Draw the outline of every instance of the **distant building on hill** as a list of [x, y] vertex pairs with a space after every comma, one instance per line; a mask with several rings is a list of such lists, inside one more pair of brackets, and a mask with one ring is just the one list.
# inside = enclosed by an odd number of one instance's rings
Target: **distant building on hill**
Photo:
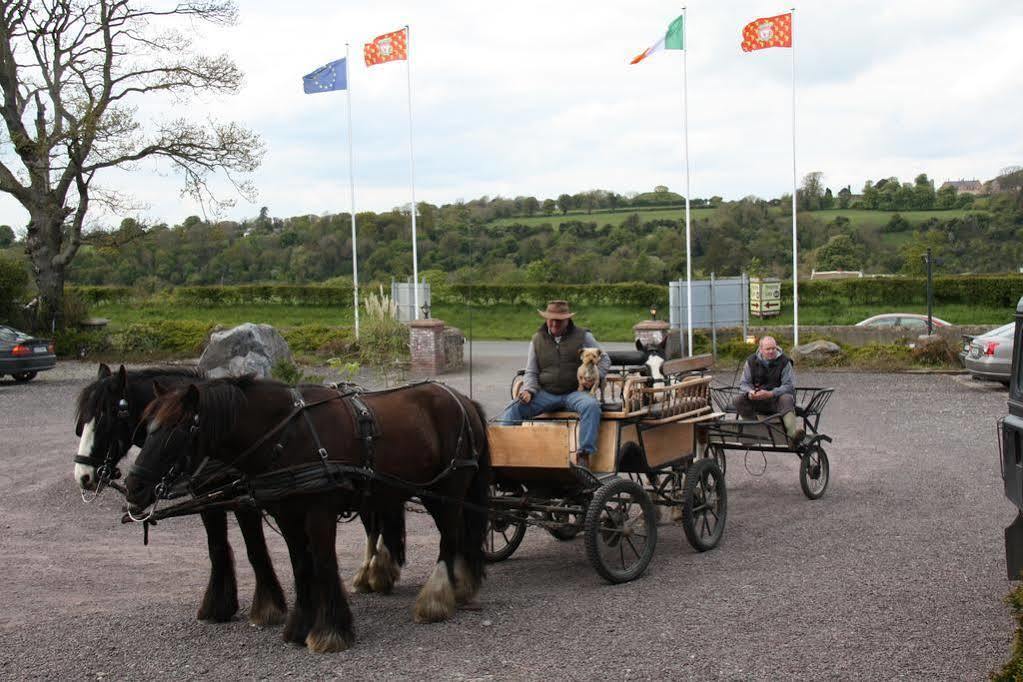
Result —
[[965, 194], [978, 195], [986, 193], [984, 184], [975, 179], [971, 180], [960, 179], [956, 181], [947, 181], [943, 183], [939, 189], [951, 186], [956, 189], [957, 194]]

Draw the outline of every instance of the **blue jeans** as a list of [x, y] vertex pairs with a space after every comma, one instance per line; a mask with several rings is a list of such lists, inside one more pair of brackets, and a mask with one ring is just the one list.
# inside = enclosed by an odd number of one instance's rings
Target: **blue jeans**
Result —
[[562, 409], [579, 413], [579, 452], [595, 453], [597, 436], [601, 412], [598, 400], [586, 392], [576, 391], [562, 395], [556, 395], [540, 389], [529, 403], [515, 402], [503, 414], [501, 420], [507, 422], [519, 422], [526, 419], [530, 419], [542, 413], [557, 411]]

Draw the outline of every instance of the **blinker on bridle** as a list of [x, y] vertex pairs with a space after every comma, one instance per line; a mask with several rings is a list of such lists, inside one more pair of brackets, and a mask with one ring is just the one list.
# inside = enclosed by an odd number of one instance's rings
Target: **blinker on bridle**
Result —
[[[196, 413], [192, 418], [188, 431], [188, 442], [186, 446], [162, 476], [151, 469], [141, 466], [137, 460], [132, 467], [133, 473], [145, 486], [155, 481], [153, 488], [154, 502], [149, 512], [139, 517], [134, 516], [129, 508], [127, 512], [128, 516], [132, 521], [148, 523], [150, 519], [155, 512], [160, 500], [168, 498], [174, 485], [186, 470], [191, 468], [190, 463], [195, 442], [198, 437], [200, 426], [200, 416]], [[146, 536], [148, 540], [148, 526], [145, 527]]]

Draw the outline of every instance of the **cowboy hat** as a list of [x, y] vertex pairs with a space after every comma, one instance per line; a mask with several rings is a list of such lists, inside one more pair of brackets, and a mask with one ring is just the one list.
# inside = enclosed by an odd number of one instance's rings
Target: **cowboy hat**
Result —
[[544, 319], [552, 319], [563, 320], [572, 318], [575, 313], [570, 311], [568, 302], [563, 300], [553, 300], [548, 302], [546, 310], [538, 310], [538, 312]]

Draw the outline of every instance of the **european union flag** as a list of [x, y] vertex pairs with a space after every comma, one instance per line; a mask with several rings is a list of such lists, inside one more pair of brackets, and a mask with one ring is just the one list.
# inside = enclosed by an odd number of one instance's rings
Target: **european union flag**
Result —
[[311, 94], [336, 90], [347, 90], [346, 73], [346, 59], [342, 58], [324, 65], [313, 72], [303, 77], [303, 86], [305, 94]]

